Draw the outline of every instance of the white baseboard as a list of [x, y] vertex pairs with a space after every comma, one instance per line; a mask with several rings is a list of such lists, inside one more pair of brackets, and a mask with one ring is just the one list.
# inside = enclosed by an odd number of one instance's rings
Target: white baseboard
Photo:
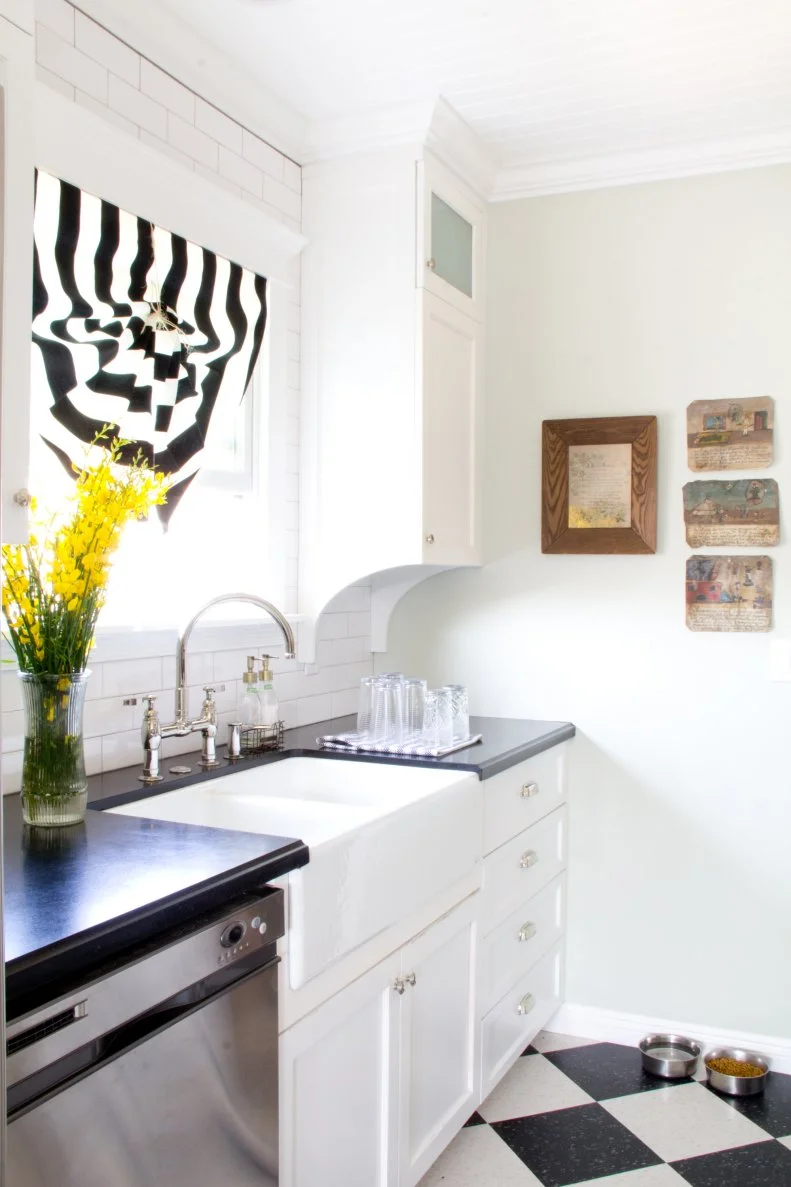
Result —
[[751, 1033], [739, 1033], [686, 1022], [629, 1014], [572, 1003], [564, 1003], [544, 1028], [552, 1032], [576, 1037], [636, 1046], [642, 1038], [651, 1033], [673, 1033], [691, 1037], [700, 1043], [704, 1052], [720, 1046], [745, 1048], [767, 1056], [774, 1070], [791, 1075], [791, 1039]]

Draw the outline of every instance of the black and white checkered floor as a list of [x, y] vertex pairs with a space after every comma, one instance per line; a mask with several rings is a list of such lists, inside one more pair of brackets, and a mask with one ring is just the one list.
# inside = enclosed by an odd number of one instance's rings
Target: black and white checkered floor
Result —
[[545, 1032], [541, 1033], [424, 1178], [419, 1187], [651, 1187], [791, 1187], [791, 1076], [771, 1073], [763, 1096], [739, 1100], [724, 1097], [693, 1080], [669, 1082], [644, 1074], [636, 1048], [605, 1043], [593, 1043]]

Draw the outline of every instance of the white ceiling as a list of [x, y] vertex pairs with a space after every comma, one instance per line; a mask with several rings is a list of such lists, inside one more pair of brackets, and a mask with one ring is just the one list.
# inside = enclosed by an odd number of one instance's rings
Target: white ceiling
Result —
[[791, 2], [785, 0], [286, 0], [164, 0], [164, 7], [246, 68], [246, 72], [312, 121], [360, 115], [377, 108], [443, 96], [489, 144], [518, 190], [518, 180], [610, 176], [630, 165], [634, 172], [687, 171], [731, 157], [791, 159]]

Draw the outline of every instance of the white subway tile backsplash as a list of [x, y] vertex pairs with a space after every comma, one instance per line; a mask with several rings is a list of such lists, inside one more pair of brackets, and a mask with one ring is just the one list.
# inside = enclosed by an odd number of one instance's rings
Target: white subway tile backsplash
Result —
[[301, 195], [301, 167], [288, 158], [283, 158], [283, 180], [288, 188]]
[[17, 671], [10, 668], [0, 673], [0, 709], [3, 714], [22, 709], [23, 704], [21, 686]]
[[94, 98], [106, 103], [108, 90], [108, 72], [106, 68], [95, 61], [58, 35], [42, 25], [37, 25], [36, 36], [36, 59], [39, 64]]
[[159, 137], [153, 135], [145, 129], [141, 127], [139, 135], [140, 140], [149, 147], [159, 152], [163, 153], [172, 161], [177, 161], [186, 166], [189, 170], [193, 170], [193, 160], [187, 155], [166, 142]]
[[242, 191], [240, 187], [226, 178], [222, 176], [212, 168], [205, 166], [199, 162], [195, 162], [193, 167], [194, 171], [213, 183], [220, 186], [237, 197], [242, 197]]
[[175, 79], [146, 59], [141, 59], [140, 88], [144, 93], [188, 123], [195, 124], [195, 95]]
[[365, 610], [349, 614], [349, 635], [358, 637], [366, 635], [370, 632], [370, 610]]
[[242, 155], [260, 170], [279, 181], [284, 179], [284, 158], [280, 153], [248, 130], [243, 129], [242, 136]]
[[97, 737], [112, 733], [128, 731], [138, 726], [143, 712], [142, 700], [138, 698], [138, 706], [124, 705], [122, 696], [86, 701], [84, 713], [84, 730], [86, 738]]
[[23, 749], [25, 726], [25, 713], [21, 709], [11, 712], [4, 712], [2, 727], [2, 752], [6, 753]]
[[219, 147], [217, 142], [172, 111], [168, 115], [168, 142], [191, 158], [195, 162], [216, 170], [218, 165]]
[[300, 194], [284, 184], [267, 175], [264, 180], [264, 200], [283, 213], [294, 219], [301, 219], [301, 199]]
[[[342, 638], [330, 640], [330, 658], [329, 662], [331, 666], [364, 662], [371, 659], [370, 638], [366, 637]], [[365, 616], [368, 620], [365, 629], [370, 629], [370, 618]]]
[[103, 676], [103, 691], [106, 698], [118, 695], [123, 696], [152, 692], [156, 693], [162, 689], [162, 659], [157, 657], [129, 660], [105, 664]]
[[124, 116], [112, 109], [107, 107], [105, 103], [99, 101], [77, 88], [75, 92], [75, 101], [81, 106], [93, 112], [133, 137], [137, 137], [139, 133], [138, 126]]
[[109, 107], [132, 122], [153, 134], [164, 139], [167, 135], [167, 112], [164, 107], [121, 78], [111, 72], [109, 80]]
[[75, 27], [74, 44], [82, 51], [136, 88], [140, 85], [140, 55], [116, 37], [78, 10], [75, 14]]
[[299, 360], [287, 359], [286, 379], [287, 385], [291, 390], [300, 391], [300, 365]]
[[327, 640], [344, 637], [348, 636], [348, 614], [342, 613], [324, 613], [319, 620], [317, 632], [317, 638], [320, 640]]
[[143, 761], [143, 749], [139, 727], [131, 731], [105, 735], [101, 739], [101, 758], [102, 770], [113, 770], [128, 766], [139, 765], [142, 769]]
[[221, 175], [256, 197], [262, 197], [263, 175], [261, 170], [222, 144], [219, 150], [219, 171]]
[[35, 7], [36, 21], [69, 43], [73, 44], [75, 39], [75, 8], [64, 0], [36, 0]]
[[342, 591], [328, 604], [325, 613], [336, 612], [370, 612], [371, 600], [371, 590], [369, 585], [353, 585]]
[[3, 795], [19, 791], [21, 782], [22, 761], [23, 757], [21, 749], [7, 753], [3, 753], [0, 762], [0, 772], [2, 772], [2, 791]]
[[41, 65], [36, 65], [36, 76], [37, 80], [43, 83], [67, 99], [74, 100], [75, 93], [75, 89], [73, 85], [65, 81]]
[[332, 698], [330, 693], [316, 696], [301, 698], [297, 703], [297, 725], [305, 725], [327, 719], [332, 716]]
[[196, 100], [195, 117], [195, 126], [220, 144], [240, 155], [242, 154], [242, 130], [241, 126], [199, 96]]
[[332, 694], [331, 700], [332, 710], [332, 717], [337, 717], [349, 714], [356, 714], [358, 707], [358, 690], [355, 688], [340, 691]]

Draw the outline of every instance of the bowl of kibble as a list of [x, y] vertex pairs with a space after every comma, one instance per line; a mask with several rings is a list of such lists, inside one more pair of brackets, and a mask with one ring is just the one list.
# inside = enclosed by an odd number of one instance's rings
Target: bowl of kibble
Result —
[[760, 1094], [764, 1089], [770, 1066], [768, 1060], [755, 1052], [731, 1048], [714, 1049], [707, 1053], [704, 1060], [709, 1085], [718, 1092], [735, 1096], [748, 1096]]

